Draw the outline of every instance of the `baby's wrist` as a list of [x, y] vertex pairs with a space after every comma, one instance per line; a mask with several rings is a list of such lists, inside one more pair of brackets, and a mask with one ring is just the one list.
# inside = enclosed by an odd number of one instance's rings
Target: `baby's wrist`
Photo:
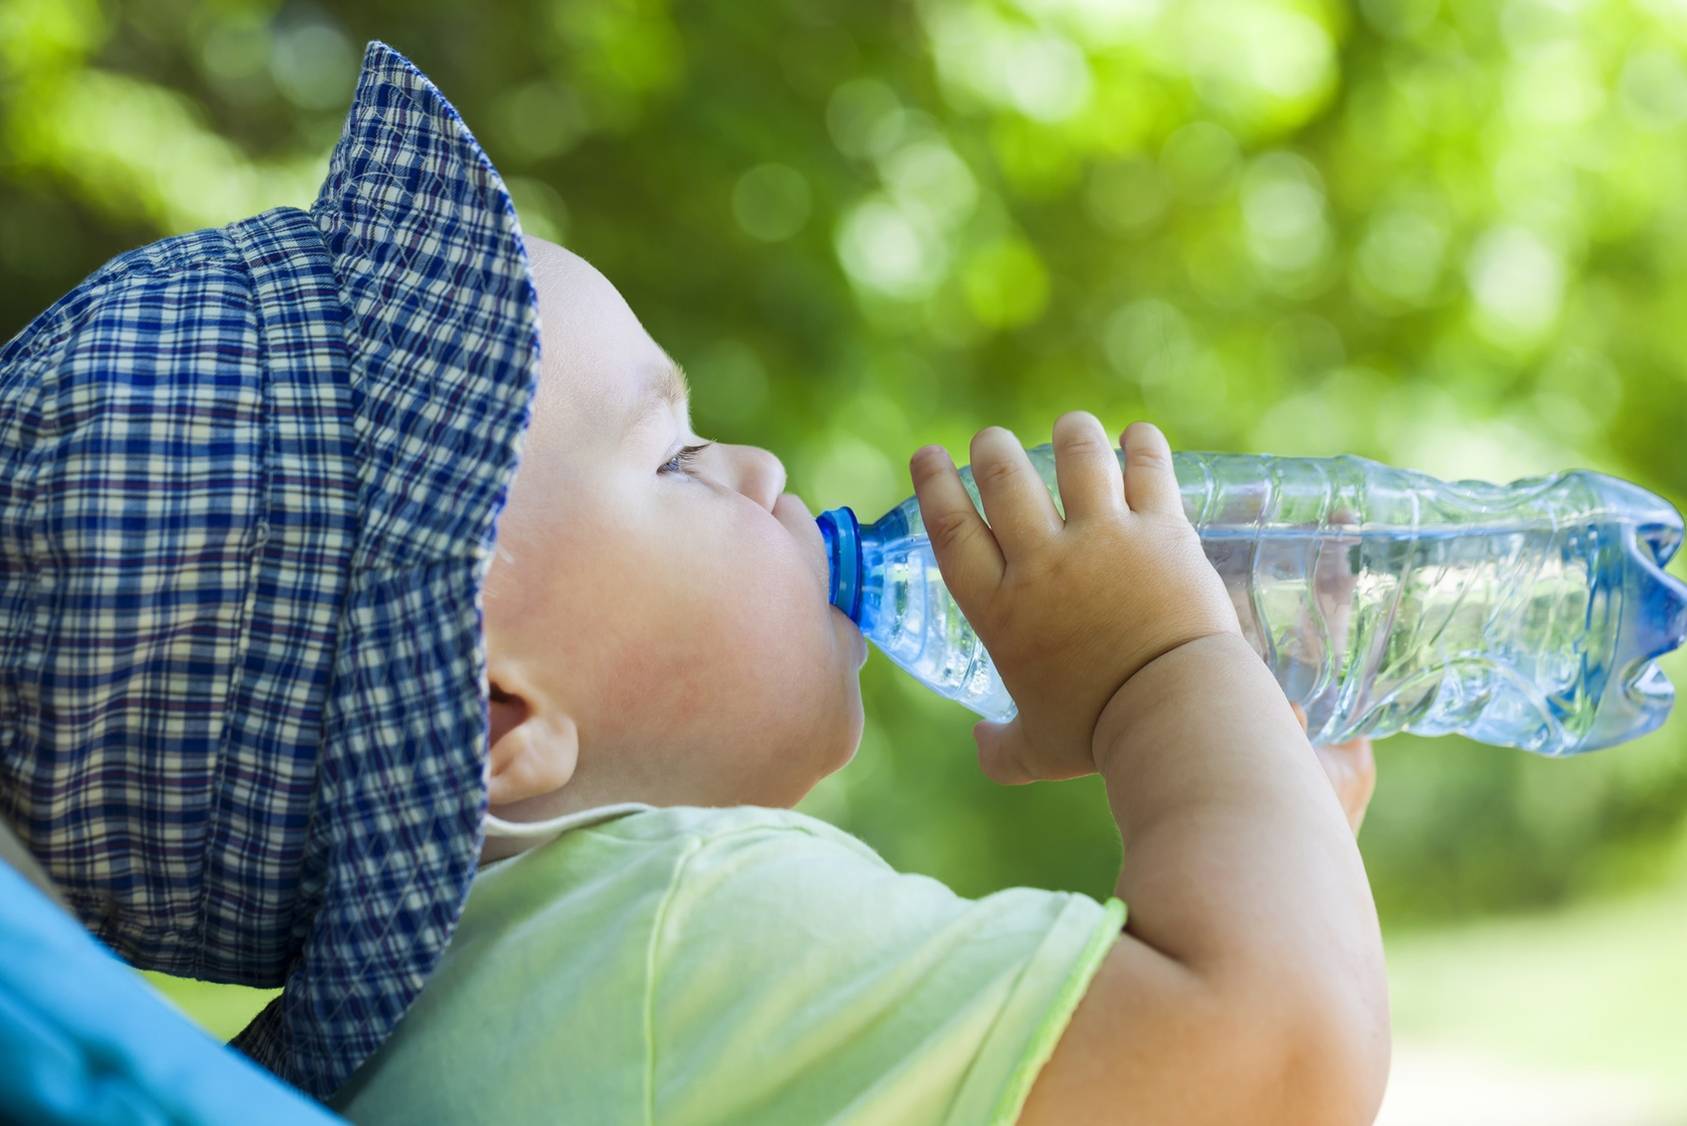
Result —
[[1120, 686], [1098, 717], [1092, 737], [1092, 758], [1099, 773], [1106, 777], [1121, 747], [1132, 742], [1132, 729], [1147, 716], [1163, 707], [1189, 706], [1188, 694], [1208, 698], [1219, 689], [1238, 659], [1258, 660], [1258, 655], [1239, 632], [1223, 630], [1185, 641], [1148, 661]]

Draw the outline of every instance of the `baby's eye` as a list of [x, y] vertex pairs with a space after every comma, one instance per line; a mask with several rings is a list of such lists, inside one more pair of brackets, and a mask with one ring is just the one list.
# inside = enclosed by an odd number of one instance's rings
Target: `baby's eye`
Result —
[[710, 442], [699, 445], [684, 447], [657, 470], [659, 475], [672, 472], [683, 476], [692, 477], [696, 475], [687, 467], [692, 464], [697, 455], [714, 444]]

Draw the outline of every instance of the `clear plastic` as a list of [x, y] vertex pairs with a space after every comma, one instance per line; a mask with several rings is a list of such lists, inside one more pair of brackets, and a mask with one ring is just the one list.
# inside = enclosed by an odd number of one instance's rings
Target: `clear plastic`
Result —
[[[1292, 699], [1304, 706], [1314, 742], [1405, 732], [1459, 735], [1556, 757], [1613, 745], [1654, 730], [1670, 711], [1674, 691], [1655, 658], [1680, 645], [1687, 630], [1687, 586], [1662, 570], [1682, 542], [1682, 517], [1668, 502], [1626, 481], [1582, 469], [1500, 485], [1476, 481], [1449, 482], [1355, 456], [1300, 458], [1179, 451], [1173, 457], [1185, 510], [1233, 598], [1245, 635]], [[984, 647], [945, 588], [912, 496], [872, 525], [861, 525], [847, 507], [817, 517], [832, 563], [831, 599], [880, 651], [933, 690], [992, 720], [1007, 720], [1017, 711]], [[1027, 451], [1060, 509], [1052, 447], [1046, 443]], [[968, 466], [959, 475], [981, 514], [983, 509]]]

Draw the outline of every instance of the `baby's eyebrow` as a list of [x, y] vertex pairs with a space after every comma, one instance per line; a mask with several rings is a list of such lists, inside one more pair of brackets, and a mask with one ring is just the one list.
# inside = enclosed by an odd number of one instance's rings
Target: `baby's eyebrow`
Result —
[[635, 407], [628, 413], [623, 433], [629, 435], [665, 405], [686, 410], [690, 393], [688, 378], [682, 366], [670, 357], [666, 367], [657, 367], [635, 401]]

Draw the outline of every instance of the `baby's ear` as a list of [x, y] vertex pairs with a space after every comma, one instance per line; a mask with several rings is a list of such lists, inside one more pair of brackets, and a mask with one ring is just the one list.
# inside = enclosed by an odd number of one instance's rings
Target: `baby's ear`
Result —
[[555, 792], [571, 779], [578, 759], [579, 735], [577, 726], [570, 716], [551, 708], [537, 707], [516, 692], [503, 691], [495, 683], [491, 690], [490, 754], [488, 768], [489, 805], [494, 808]]

